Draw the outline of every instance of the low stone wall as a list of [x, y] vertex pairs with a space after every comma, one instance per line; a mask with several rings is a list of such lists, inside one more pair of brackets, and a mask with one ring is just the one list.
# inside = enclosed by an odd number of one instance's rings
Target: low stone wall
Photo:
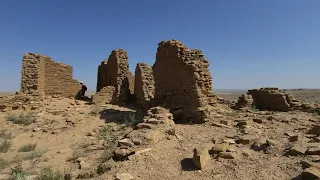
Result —
[[115, 97], [114, 96], [115, 91], [115, 87], [111, 86], [108, 86], [104, 87], [97, 93], [92, 96], [92, 98], [91, 103], [94, 104], [99, 105], [104, 104], [108, 104], [113, 103]]

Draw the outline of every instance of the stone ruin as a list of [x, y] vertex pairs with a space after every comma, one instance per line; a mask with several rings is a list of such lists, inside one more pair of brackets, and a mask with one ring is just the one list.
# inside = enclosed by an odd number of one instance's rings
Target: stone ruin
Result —
[[[155, 106], [161, 106], [168, 109], [172, 112], [177, 120], [182, 119], [187, 121], [202, 122], [210, 118], [210, 115], [216, 103], [216, 97], [213, 92], [212, 87], [212, 78], [209, 69], [209, 63], [204, 57], [201, 50], [190, 50], [180, 42], [176, 40], [161, 41], [158, 45], [155, 64], [151, 67], [143, 63], [138, 63], [135, 72], [134, 83], [131, 83], [133, 78], [128, 68], [128, 57], [126, 52], [122, 49], [113, 51], [107, 60], [105, 60], [98, 66], [97, 92], [96, 96], [106, 98], [109, 95], [101, 95], [105, 93], [112, 94], [109, 89], [100, 90], [104, 87], [111, 86], [115, 87], [114, 99], [112, 102], [119, 104], [128, 104], [133, 86], [134, 91], [135, 101], [139, 107], [146, 110]], [[106, 99], [99, 102], [110, 102], [111, 97]], [[93, 100], [93, 104], [98, 102]], [[98, 99], [97, 97], [93, 97], [93, 99]]]
[[49, 57], [38, 54], [27, 53], [23, 55], [22, 69], [21, 92], [25, 94], [30, 94], [42, 96], [45, 95], [58, 95], [68, 97], [75, 97], [81, 88], [78, 81], [72, 78], [73, 71], [72, 66], [67, 65], [62, 63], [56, 63]]
[[294, 98], [293, 95], [287, 93], [287, 92], [275, 87], [266, 87], [264, 88], [248, 90], [248, 94], [243, 94], [238, 100], [234, 108], [239, 109], [249, 107], [253, 107], [259, 110], [277, 111], [284, 112], [292, 110], [298, 110], [308, 112], [314, 112], [319, 111], [320, 107], [307, 103], [301, 102], [301, 101]]
[[212, 89], [212, 78], [209, 69], [209, 62], [204, 57], [201, 50], [190, 50], [180, 42], [175, 40], [163, 41], [159, 43], [156, 56], [156, 61], [153, 68], [155, 83], [155, 99], [154, 97], [155, 104], [160, 105], [173, 111], [178, 112], [178, 118], [176, 113], [174, 113], [176, 119], [183, 119], [188, 121], [201, 122], [205, 121], [205, 119], [209, 118], [212, 106], [214, 106], [217, 101]]
[[67, 97], [76, 97], [81, 87], [78, 81], [72, 78], [73, 67], [62, 63], [56, 63], [49, 57], [38, 54], [28, 53], [24, 53], [22, 62], [21, 81], [21, 90], [17, 92], [15, 96], [9, 97], [0, 97], [0, 109], [3, 111], [11, 109], [11, 110], [20, 109], [32, 109], [30, 110], [38, 109], [43, 106], [41, 102], [46, 95], [58, 96]]
[[154, 81], [153, 72], [152, 68], [148, 65], [144, 63], [138, 63], [135, 70], [135, 82], [134, 93], [137, 105], [138, 105], [143, 108], [148, 109], [151, 105], [151, 101], [154, 97], [155, 90]]
[[[129, 70], [128, 56], [126, 52], [122, 49], [113, 50], [110, 55], [108, 59], [101, 62], [102, 63], [98, 66], [97, 85], [97, 91], [100, 97], [105, 97], [109, 99], [113, 99], [111, 102], [118, 104], [127, 104], [129, 101], [131, 93], [129, 92], [133, 92], [133, 81], [134, 77]], [[110, 92], [111, 88], [107, 88], [108, 91], [101, 91], [101, 89], [109, 86], [115, 87], [114, 93], [111, 93]], [[114, 97], [107, 97], [108, 95], [112, 94]], [[98, 103], [93, 100], [92, 103]], [[108, 100], [102, 100], [108, 103]], [[101, 95], [105, 92], [108, 94]], [[93, 99], [97, 99], [95, 96]]]

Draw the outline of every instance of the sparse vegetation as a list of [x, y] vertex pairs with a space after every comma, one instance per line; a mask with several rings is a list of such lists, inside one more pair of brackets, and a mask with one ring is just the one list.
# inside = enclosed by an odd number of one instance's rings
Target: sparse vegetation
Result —
[[10, 131], [9, 133], [6, 129], [2, 129], [1, 131], [0, 129], [0, 138], [7, 139], [11, 139], [12, 137], [12, 135]]
[[36, 144], [26, 144], [28, 145], [23, 145], [23, 146], [19, 148], [18, 152], [27, 152], [34, 151], [36, 147]]
[[46, 151], [42, 150], [38, 151], [35, 151], [23, 153], [16, 155], [16, 156], [13, 161], [12, 163], [15, 163], [20, 162], [26, 160], [31, 160], [36, 158], [40, 158]]
[[36, 179], [39, 180], [61, 180], [63, 179], [63, 175], [60, 171], [56, 170], [58, 171], [53, 171], [52, 169], [47, 167], [48, 168], [43, 168], [41, 171], [40, 176]]
[[1, 144], [0, 142], [0, 153], [4, 153], [8, 152], [11, 146], [12, 145], [11, 140], [5, 139], [4, 140]]
[[35, 122], [35, 115], [31, 113], [26, 114], [26, 115], [22, 113], [21, 114], [17, 115], [19, 114], [7, 114], [5, 117], [7, 120], [15, 124], [28, 125], [29, 125]]
[[0, 158], [0, 170], [6, 168], [9, 164], [9, 162], [2, 158]]
[[99, 159], [100, 163], [102, 163], [106, 162], [110, 159], [112, 158], [113, 154], [113, 153], [115, 150], [115, 148], [110, 148], [110, 147], [104, 150], [103, 151], [101, 154]]
[[28, 173], [23, 170], [21, 166], [21, 164], [19, 164], [19, 165], [12, 169], [11, 176], [10, 180], [25, 180], [28, 175]]
[[138, 123], [138, 121], [135, 116], [135, 113], [131, 112], [133, 113], [129, 112], [131, 113], [125, 113], [122, 118], [121, 121], [121, 123], [128, 125], [134, 125]]

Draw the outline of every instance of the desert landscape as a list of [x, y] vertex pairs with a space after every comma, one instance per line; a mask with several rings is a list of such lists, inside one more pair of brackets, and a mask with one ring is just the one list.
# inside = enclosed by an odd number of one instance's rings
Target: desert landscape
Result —
[[123, 49], [113, 50], [107, 59], [103, 60], [97, 69], [97, 83], [96, 92], [87, 94], [83, 101], [78, 97], [81, 87], [78, 81], [72, 78], [72, 66], [56, 62], [49, 57], [39, 54], [25, 53], [22, 59], [21, 89], [18, 93], [0, 93], [0, 180], [36, 179], [45, 180], [97, 179], [124, 180], [173, 180], [177, 179], [190, 180], [222, 180], [315, 180], [320, 178], [320, 89], [279, 89], [275, 87], [259, 87], [250, 90], [229, 92], [215, 92], [209, 67], [209, 62], [204, 56], [201, 50], [190, 50], [177, 39], [159, 42], [154, 65], [150, 66], [142, 62], [137, 64], [134, 73], [130, 72], [127, 52]]

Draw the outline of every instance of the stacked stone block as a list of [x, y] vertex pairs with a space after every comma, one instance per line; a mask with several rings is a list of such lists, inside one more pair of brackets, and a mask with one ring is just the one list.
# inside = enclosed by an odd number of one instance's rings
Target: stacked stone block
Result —
[[25, 94], [41, 96], [46, 95], [59, 95], [67, 97], [75, 97], [81, 88], [78, 81], [72, 78], [72, 70], [73, 72], [72, 66], [67, 65], [62, 63], [56, 63], [49, 57], [38, 54], [26, 53], [23, 57], [22, 65], [21, 92]]
[[92, 98], [91, 103], [93, 104], [100, 105], [105, 104], [109, 104], [113, 103], [114, 99], [114, 97], [115, 87], [111, 86], [107, 86], [102, 88], [101, 87], [100, 91], [93, 95]]
[[73, 70], [72, 66], [67, 65], [62, 63], [57, 63], [53, 61], [50, 57], [46, 57], [44, 58], [45, 62], [45, 94], [48, 95], [58, 95], [66, 97], [75, 97], [81, 88], [78, 81], [72, 78], [72, 74]]
[[235, 109], [238, 109], [248, 107], [252, 107], [253, 103], [253, 99], [251, 95], [247, 94], [242, 94], [239, 98], [235, 105]]
[[45, 65], [44, 56], [37, 54], [29, 53], [25, 53], [23, 56], [22, 64], [21, 79], [21, 92], [22, 92], [26, 94], [30, 94], [42, 96], [45, 94]]
[[155, 90], [154, 81], [153, 72], [152, 68], [148, 65], [144, 63], [138, 63], [135, 70], [135, 84], [134, 91], [136, 102], [139, 106], [146, 109], [150, 107], [151, 103], [151, 101], [154, 97]]
[[283, 92], [277, 88], [269, 87], [265, 87], [267, 88], [253, 89], [248, 91], [248, 95], [249, 93], [252, 97], [253, 98], [255, 107], [260, 110], [280, 111], [289, 111], [290, 109], [290, 102], [287, 101], [287, 94], [284, 92]]
[[109, 56], [110, 57], [106, 60], [102, 61], [98, 68], [97, 92], [98, 92], [103, 88], [108, 86], [112, 86], [116, 88], [114, 93], [115, 98], [113, 102], [116, 104], [127, 104], [130, 96], [133, 91], [134, 83], [134, 77], [130, 71], [129, 70], [128, 56], [126, 52], [122, 49], [117, 49], [119, 50], [113, 50]]
[[177, 110], [181, 111], [182, 118], [189, 121], [202, 122], [210, 118], [210, 106], [216, 104], [216, 98], [212, 90], [212, 78], [209, 69], [209, 62], [204, 57], [201, 50], [190, 50], [180, 42], [176, 40], [172, 40], [168, 41], [159, 42], [156, 57], [156, 61], [153, 68], [155, 83], [155, 103], [163, 106], [172, 110]]

